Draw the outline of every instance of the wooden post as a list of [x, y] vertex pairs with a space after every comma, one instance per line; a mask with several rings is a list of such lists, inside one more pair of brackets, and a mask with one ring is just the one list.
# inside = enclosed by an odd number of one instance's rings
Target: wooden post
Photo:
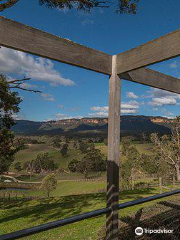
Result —
[[131, 173], [131, 189], [134, 190], [135, 185], [134, 172], [134, 168], [132, 168]]
[[111, 212], [107, 214], [106, 227], [106, 240], [118, 240], [118, 214], [119, 192], [119, 164], [120, 142], [120, 107], [121, 85], [121, 81], [117, 74], [116, 65], [116, 56], [112, 56], [112, 74], [110, 78], [109, 87], [109, 107], [108, 130], [108, 152], [107, 175], [107, 208], [111, 208]]
[[176, 186], [175, 179], [175, 175], [173, 173], [173, 189], [177, 188], [176, 187], [175, 184]]
[[162, 194], [162, 179], [163, 178], [159, 177], [159, 193]]

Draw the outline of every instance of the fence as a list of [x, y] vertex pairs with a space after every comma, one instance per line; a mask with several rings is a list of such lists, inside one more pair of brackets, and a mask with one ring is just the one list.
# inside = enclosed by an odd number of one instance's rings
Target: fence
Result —
[[[110, 76], [109, 85], [109, 105], [108, 128], [108, 139], [107, 184], [107, 208], [103, 210], [98, 210], [93, 213], [87, 213], [84, 215], [74, 217], [68, 220], [61, 220], [16, 233], [12, 233], [10, 237], [1, 236], [1, 239], [13, 239], [23, 236], [30, 235], [39, 231], [47, 230], [56, 227], [61, 226], [63, 222], [67, 224], [67, 221], [72, 222], [78, 221], [91, 217], [101, 215], [107, 213], [106, 227], [107, 231], [107, 240], [118, 240], [118, 209], [122, 208], [118, 206], [119, 198], [119, 180], [120, 126], [121, 86], [121, 79], [122, 79], [180, 94], [180, 82], [178, 78], [172, 77], [157, 71], [147, 68], [149, 65], [164, 61], [175, 57], [180, 56], [180, 49], [179, 45], [180, 33], [180, 29], [154, 40], [132, 49], [115, 55], [110, 55], [73, 42], [67, 39], [64, 39], [8, 19], [0, 16], [0, 45], [2, 46], [32, 54], [86, 69]], [[154, 199], [162, 198], [165, 195], [157, 195]], [[167, 196], [179, 193], [172, 191]], [[143, 202], [143, 200], [139, 200], [136, 204]]]
[[[100, 209], [82, 214], [67, 218], [51, 222], [41, 225], [25, 229], [0, 236], [0, 240], [10, 240], [17, 239], [35, 234], [52, 229], [59, 227], [60, 227], [74, 223], [84, 220], [103, 215], [108, 213], [112, 211], [112, 209], [108, 208], [102, 208], [104, 209]], [[132, 201], [124, 203], [118, 204], [118, 210], [148, 202], [170, 196], [180, 193], [180, 188], [179, 190], [175, 190], [173, 191], [155, 195], [147, 197]]]

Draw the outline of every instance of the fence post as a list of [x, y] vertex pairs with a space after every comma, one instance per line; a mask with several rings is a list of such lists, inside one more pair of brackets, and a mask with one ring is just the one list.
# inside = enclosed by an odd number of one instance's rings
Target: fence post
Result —
[[112, 56], [112, 74], [109, 81], [109, 106], [108, 129], [108, 146], [107, 181], [107, 207], [112, 209], [107, 215], [106, 224], [106, 240], [118, 240], [118, 214], [119, 192], [119, 164], [120, 142], [120, 105], [121, 85], [121, 81], [117, 74], [116, 67], [116, 56]]
[[175, 189], [175, 184], [176, 186], [175, 179], [175, 175], [173, 175], [173, 189]]
[[162, 179], [163, 178], [159, 177], [159, 193], [162, 194]]

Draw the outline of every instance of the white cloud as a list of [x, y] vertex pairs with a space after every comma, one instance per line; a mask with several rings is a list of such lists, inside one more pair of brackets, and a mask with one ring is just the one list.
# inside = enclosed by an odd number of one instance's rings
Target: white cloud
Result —
[[91, 107], [90, 110], [93, 111], [98, 111], [107, 112], [109, 108], [108, 106], [105, 106], [101, 107]]
[[132, 92], [127, 92], [126, 95], [129, 99], [130, 98], [137, 99], [139, 97], [137, 95]]
[[[121, 114], [137, 114], [139, 109], [139, 103], [136, 101], [131, 101], [127, 102], [122, 102], [121, 107]], [[91, 113], [87, 114], [90, 116], [99, 117], [108, 117], [109, 108], [108, 106], [104, 106], [100, 107], [101, 106], [95, 106], [97, 107], [92, 107], [89, 109], [95, 113]]]
[[42, 97], [47, 98], [48, 97], [52, 97], [52, 95], [47, 93], [42, 93], [42, 95], [41, 93]]
[[162, 116], [162, 117], [170, 119], [175, 119], [175, 117], [173, 116]]
[[28, 77], [32, 79], [37, 79], [35, 80], [49, 82], [51, 86], [55, 86], [60, 85], [71, 86], [75, 84], [72, 80], [64, 78], [61, 75], [58, 71], [54, 69], [54, 65], [53, 62], [47, 59], [42, 58], [38, 57], [34, 57], [31, 55], [18, 51], [2, 47], [0, 49], [0, 72], [7, 75], [15, 75]]
[[42, 93], [41, 95], [44, 101], [55, 101], [54, 97], [50, 94], [46, 93]]
[[169, 92], [164, 90], [153, 88], [152, 87], [150, 91], [147, 91], [147, 92], [149, 95], [145, 97], [150, 98], [156, 98], [167, 97], [171, 97], [176, 99], [180, 99], [180, 95], [178, 94]]
[[50, 118], [45, 121], [51, 121], [55, 120], [55, 121], [67, 119], [80, 119], [84, 117], [82, 116], [77, 115], [79, 116], [70, 116], [66, 114], [62, 113], [58, 113], [54, 115]]
[[53, 98], [45, 98], [44, 101], [55, 101], [55, 99]]
[[89, 113], [88, 115], [92, 117], [108, 117], [108, 112], [103, 112], [99, 111], [101, 112]]
[[162, 97], [160, 98], [153, 98], [151, 102], [147, 103], [150, 105], [154, 107], [161, 107], [165, 105], [176, 105], [177, 103], [176, 99], [175, 99], [171, 97], [165, 98], [166, 97]]
[[57, 113], [55, 116], [56, 121], [57, 120], [66, 119], [68, 118], [68, 115], [61, 113]]
[[122, 109], [121, 112], [121, 114], [137, 114], [138, 112], [138, 110], [134, 109]]
[[107, 106], [100, 107], [99, 106], [95, 107], [92, 107], [89, 109], [95, 113], [89, 113], [88, 115], [92, 117], [108, 117], [108, 115], [109, 107]]
[[128, 102], [122, 102], [121, 107], [121, 109], [139, 109], [139, 103], [136, 101], [130, 101]]
[[169, 118], [174, 118], [174, 114], [168, 110], [164, 108], [162, 110], [162, 114]]
[[26, 120], [26, 118], [25, 114], [19, 113], [17, 114], [13, 114], [12, 117], [14, 120]]
[[173, 93], [166, 91], [158, 89], [152, 89], [146, 93], [150, 94], [145, 97], [150, 98], [152, 99], [148, 102], [148, 105], [152, 106], [157, 110], [158, 107], [161, 107], [167, 105], [178, 105], [180, 104], [179, 99], [180, 101], [180, 95], [178, 94]]

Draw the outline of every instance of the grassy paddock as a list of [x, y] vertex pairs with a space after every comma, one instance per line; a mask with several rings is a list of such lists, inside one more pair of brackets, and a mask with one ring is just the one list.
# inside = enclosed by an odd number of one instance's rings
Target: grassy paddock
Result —
[[32, 160], [36, 158], [38, 154], [45, 153], [47, 153], [48, 152], [50, 156], [52, 156], [57, 164], [58, 164], [59, 168], [63, 168], [67, 169], [69, 163], [72, 159], [76, 159], [81, 160], [83, 155], [81, 153], [79, 150], [72, 148], [69, 149], [67, 157], [62, 157], [60, 150], [54, 149], [51, 145], [47, 144], [30, 144], [26, 147], [27, 148], [22, 150], [17, 153], [15, 158], [15, 162], [20, 162], [23, 164], [27, 161], [28, 161]]
[[[54, 158], [56, 163], [58, 164], [59, 168], [62, 168], [67, 169], [69, 162], [74, 159], [81, 160], [83, 156], [83, 155], [80, 150], [76, 149], [71, 146], [70, 146], [67, 157], [62, 157], [62, 156], [59, 150], [55, 149], [51, 145], [47, 143], [42, 143], [44, 144], [30, 144], [24, 149], [20, 151], [16, 154], [15, 162], [20, 162], [23, 164], [24, 162], [32, 160], [36, 158], [38, 154], [47, 152]], [[136, 146], [141, 153], [145, 153], [149, 155], [152, 154], [152, 149], [153, 145], [149, 143], [150, 144], [145, 144], [135, 143], [134, 145]], [[102, 153], [106, 156], [107, 156], [107, 146], [103, 143], [98, 143], [94, 145], [96, 146], [96, 148], [100, 149]], [[124, 157], [122, 155], [122, 161]], [[14, 170], [13, 168], [10, 170]]]
[[[29, 200], [7, 201], [0, 201], [0, 234], [4, 234], [9, 232], [18, 230], [22, 229], [26, 227], [30, 227], [71, 216], [94, 210], [105, 207], [106, 201], [106, 194], [102, 193], [95, 193], [91, 194], [85, 194], [51, 198], [47, 199], [37, 200]], [[65, 240], [94, 240], [98, 239], [97, 234], [100, 229], [105, 223], [105, 216], [100, 217], [88, 220], [85, 220], [81, 222], [55, 229], [29, 237], [24, 239], [41, 239], [46, 240], [44, 239], [58, 240], [56, 239]], [[159, 193], [158, 190], [152, 188], [150, 189], [145, 189], [130, 191], [125, 191], [120, 194], [120, 203], [138, 199], [144, 197]], [[143, 204], [124, 209], [120, 211], [120, 216], [122, 217], [134, 214], [136, 212], [141, 208], [154, 205], [157, 201], [147, 203]]]
[[[19, 199], [9, 201], [8, 199], [0, 202], [0, 234], [4, 234], [10, 232], [56, 220], [105, 207], [106, 205], [106, 193], [102, 191], [106, 189], [106, 181], [97, 181], [99, 180], [87, 181], [83, 180], [83, 175], [78, 173], [58, 172], [57, 174], [58, 184], [57, 189], [51, 193], [51, 198], [47, 199], [42, 190], [32, 190], [24, 191], [23, 194], [27, 196], [42, 197], [42, 199], [30, 200], [18, 198]], [[55, 229], [26, 238], [24, 239], [43, 240], [47, 239], [56, 240], [97, 240], [97, 234], [99, 230], [105, 222], [105, 216], [102, 216], [60, 228]], [[63, 158], [59, 150], [55, 149], [47, 143], [30, 145], [25, 149], [19, 152], [16, 156], [16, 162], [19, 161], [23, 163], [26, 161], [33, 160], [39, 153], [48, 152], [52, 156], [58, 164], [59, 168], [63, 168], [67, 170], [68, 163], [73, 159], [81, 160], [83, 156], [80, 151], [71, 147], [67, 158]], [[120, 203], [138, 199], [158, 193], [158, 188], [145, 188], [132, 191], [124, 191], [120, 192]], [[120, 215], [121, 217], [130, 215], [136, 212], [139, 208], [153, 205], [156, 201], [121, 210]], [[140, 151], [150, 155], [152, 145], [148, 144], [135, 144]], [[107, 146], [103, 144], [96, 144], [96, 148], [99, 148], [103, 154], [107, 156]], [[33, 174], [32, 181], [41, 181], [44, 175], [39, 175]], [[25, 181], [29, 181], [29, 176], [23, 175], [19, 176], [19, 180]], [[106, 173], [102, 173], [102, 177], [105, 177]], [[145, 179], [148, 182], [153, 180], [151, 179]], [[122, 161], [125, 160], [123, 156]], [[95, 175], [93, 172], [91, 176]]]

